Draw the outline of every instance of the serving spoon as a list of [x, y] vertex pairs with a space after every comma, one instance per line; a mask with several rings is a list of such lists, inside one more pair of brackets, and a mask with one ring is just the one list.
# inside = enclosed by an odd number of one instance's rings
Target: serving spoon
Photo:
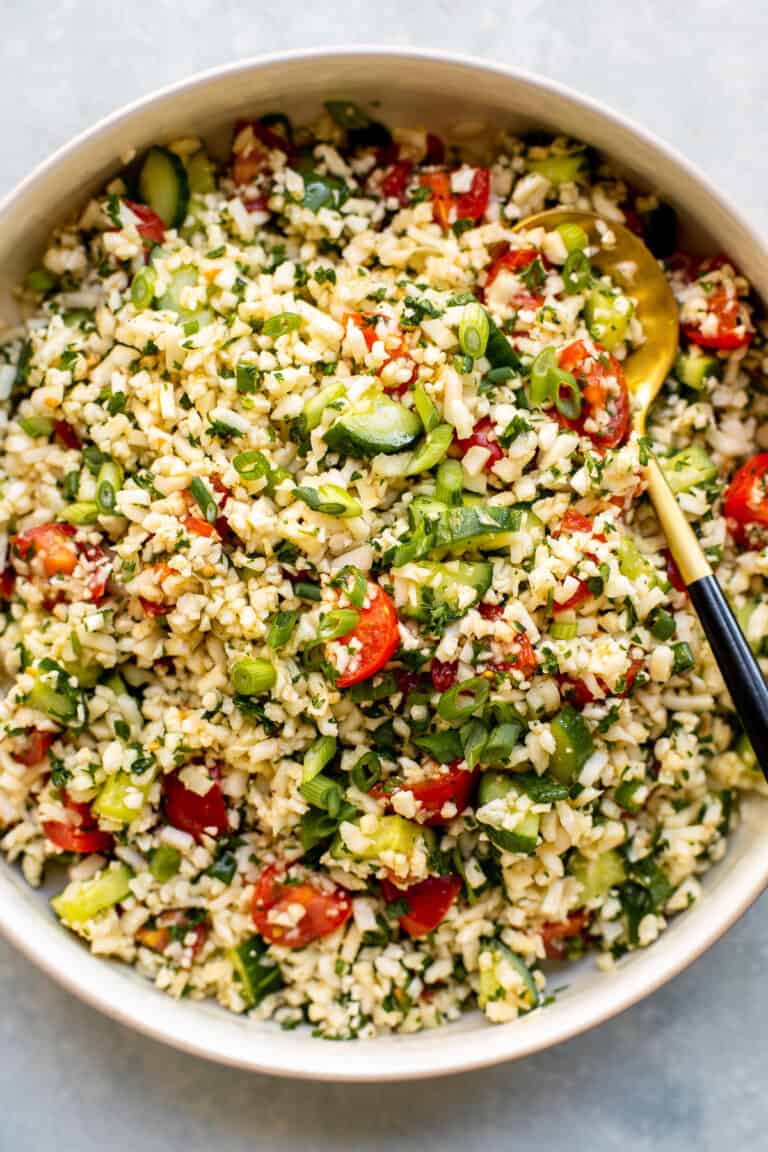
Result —
[[[530, 216], [515, 226], [515, 231], [529, 231], [540, 226], [548, 231], [563, 225], [578, 225], [587, 235], [593, 255], [590, 262], [602, 273], [607, 274], [637, 301], [637, 314], [643, 325], [645, 343], [627, 357], [623, 367], [632, 403], [633, 428], [644, 436], [647, 414], [669, 374], [678, 350], [678, 307], [664, 272], [645, 244], [628, 229], [590, 212], [555, 208]], [[768, 780], [768, 685], [692, 529], [669, 486], [658, 460], [652, 454], [645, 466], [646, 487], [673, 556], [763, 774]], [[613, 239], [609, 246], [604, 243], [603, 235], [609, 229]]]

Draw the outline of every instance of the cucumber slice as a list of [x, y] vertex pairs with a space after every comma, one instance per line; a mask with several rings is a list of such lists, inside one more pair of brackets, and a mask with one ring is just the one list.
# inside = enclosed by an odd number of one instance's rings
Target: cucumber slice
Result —
[[101, 912], [124, 900], [131, 894], [130, 883], [133, 874], [125, 864], [113, 864], [88, 881], [70, 883], [60, 894], [51, 900], [51, 904], [59, 919], [71, 924], [81, 924], [90, 920]]
[[717, 478], [717, 468], [703, 447], [697, 442], [685, 449], [660, 461], [668, 483], [674, 493], [685, 492], [696, 486], [708, 483]]
[[707, 353], [693, 344], [689, 349], [679, 354], [674, 367], [674, 375], [681, 384], [696, 391], [701, 391], [705, 389], [707, 380], [711, 378], [722, 380], [724, 372], [724, 362], [714, 355]]
[[420, 847], [428, 854], [435, 846], [435, 834], [432, 829], [398, 815], [397, 814], [378, 816], [374, 831], [363, 833], [367, 842], [361, 849], [352, 851], [347, 847], [340, 833], [337, 834], [331, 847], [332, 858], [339, 859], [352, 857], [359, 860], [380, 860], [384, 853], [392, 853], [410, 858]]
[[[492, 957], [491, 963], [481, 968], [479, 980], [478, 1001], [480, 1007], [484, 1012], [489, 1004], [510, 999], [518, 1001], [522, 1000], [523, 1011], [530, 1011], [538, 1006], [540, 999], [538, 989], [532, 973], [523, 960], [500, 942], [496, 941], [491, 944], [490, 950]], [[509, 981], [504, 979], [506, 969], [510, 969], [519, 976], [522, 982], [522, 989], [517, 993], [507, 986]]]
[[283, 984], [280, 966], [274, 962], [265, 961], [264, 957], [268, 946], [260, 936], [254, 935], [233, 949], [228, 954], [242, 997], [249, 1009], [256, 1006], [271, 993], [278, 990]]
[[526, 163], [529, 171], [540, 174], [556, 185], [567, 183], [588, 181], [590, 176], [589, 167], [589, 159], [586, 147], [567, 153], [552, 153], [548, 156], [539, 158], [527, 158]]
[[422, 424], [417, 414], [383, 395], [379, 395], [370, 403], [363, 407], [351, 408], [334, 422], [325, 434], [326, 443], [331, 450], [343, 455], [362, 457], [384, 454], [393, 454], [412, 448], [422, 434]]
[[212, 162], [204, 149], [201, 149], [186, 159], [186, 168], [189, 190], [191, 194], [203, 195], [216, 191], [216, 184], [214, 167]]
[[190, 310], [183, 307], [181, 301], [184, 289], [195, 286], [199, 283], [198, 270], [188, 265], [179, 269], [172, 275], [167, 289], [163, 296], [157, 301], [157, 308], [174, 312], [182, 324], [197, 322], [198, 326], [202, 327], [211, 323], [216, 319], [214, 314], [209, 308], [201, 308]]
[[584, 903], [607, 896], [610, 889], [623, 883], [628, 876], [624, 860], [615, 850], [608, 850], [591, 860], [577, 853], [570, 862], [570, 872], [578, 880], [582, 887], [581, 895]]
[[585, 303], [584, 316], [590, 335], [605, 348], [610, 351], [625, 340], [633, 310], [632, 304], [628, 297], [621, 295], [613, 295], [595, 288], [589, 294]]
[[168, 228], [176, 228], [182, 225], [186, 216], [189, 198], [189, 183], [187, 172], [181, 159], [173, 153], [163, 148], [155, 146], [150, 149], [146, 156], [139, 175], [138, 186], [140, 197], [163, 221]]
[[[478, 790], [478, 808], [475, 816], [493, 844], [502, 851], [529, 854], [535, 852], [538, 842], [540, 818], [538, 813], [528, 812], [512, 831], [499, 826], [499, 822], [504, 819], [505, 809], [513, 809], [516, 801], [523, 793], [513, 778], [504, 773], [484, 772], [481, 778]], [[499, 801], [506, 802], [500, 806]]]
[[[449, 561], [445, 563], [421, 561], [418, 566], [421, 579], [416, 595], [415, 603], [406, 604], [405, 613], [417, 619], [425, 619], [427, 615], [425, 603], [424, 589], [430, 589], [434, 600], [449, 607], [455, 611], [462, 609], [466, 612], [474, 604], [481, 600], [490, 586], [494, 570], [490, 563], [478, 562]], [[461, 594], [463, 590], [470, 588], [475, 592], [472, 602], [465, 602]]]

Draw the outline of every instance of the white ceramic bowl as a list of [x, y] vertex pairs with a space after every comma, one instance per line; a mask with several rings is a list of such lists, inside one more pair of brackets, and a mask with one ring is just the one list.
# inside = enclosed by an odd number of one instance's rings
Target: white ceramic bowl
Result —
[[[198, 76], [120, 111], [66, 146], [32, 174], [0, 207], [0, 320], [13, 314], [10, 289], [37, 257], [48, 233], [118, 168], [127, 153], [181, 134], [212, 136], [242, 116], [280, 109], [299, 119], [313, 116], [323, 99], [334, 95], [361, 101], [380, 99], [382, 120], [446, 130], [459, 120], [475, 119], [522, 129], [545, 127], [583, 138], [609, 155], [639, 184], [656, 188], [677, 207], [685, 223], [686, 243], [702, 250], [726, 250], [768, 300], [768, 247], [694, 169], [652, 136], [561, 86], [508, 69], [458, 57], [385, 49], [356, 48], [291, 54], [242, 63]], [[602, 1022], [649, 994], [692, 962], [740, 916], [768, 883], [768, 811], [754, 798], [747, 803], [724, 862], [707, 874], [702, 900], [673, 922], [657, 943], [624, 959], [612, 975], [601, 974], [587, 961], [568, 974], [568, 989], [550, 1006], [507, 1026], [489, 1026], [477, 1012], [446, 1029], [340, 1045], [312, 1038], [306, 1031], [287, 1032], [226, 1013], [214, 1005], [171, 1000], [129, 969], [94, 957], [57, 923], [47, 905], [45, 893], [34, 893], [11, 867], [0, 866], [0, 930], [35, 963], [84, 1000], [126, 1024], [180, 1048], [220, 1062], [295, 1077], [347, 1080], [390, 1080], [433, 1076], [509, 1060], [546, 1048]]]

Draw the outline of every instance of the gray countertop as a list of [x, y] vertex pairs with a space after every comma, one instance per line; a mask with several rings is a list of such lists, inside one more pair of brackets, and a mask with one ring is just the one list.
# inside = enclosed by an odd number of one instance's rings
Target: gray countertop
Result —
[[[247, 1149], [292, 1152], [336, 1149], [454, 1151], [536, 1147], [538, 1152], [588, 1149], [592, 1152], [743, 1152], [763, 1146], [768, 1104], [759, 1071], [768, 1060], [768, 997], [761, 991], [768, 954], [768, 904], [763, 900], [694, 968], [619, 1019], [565, 1046], [516, 1064], [428, 1084], [364, 1087], [305, 1085], [218, 1068], [141, 1038], [75, 1001], [0, 942], [0, 1152], [136, 1152], [233, 1152]], [[570, 0], [447, 0], [298, 3], [289, 6], [236, 0], [136, 0], [119, 6], [91, 0], [5, 0], [0, 98], [6, 126], [0, 194], [67, 138], [124, 102], [197, 70], [259, 52], [346, 42], [375, 42], [465, 51], [521, 66], [580, 88], [637, 119], [688, 154], [759, 227], [768, 227], [765, 187], [768, 9], [761, 0], [691, 0], [683, 6], [660, 0], [592, 0], [587, 6]]]

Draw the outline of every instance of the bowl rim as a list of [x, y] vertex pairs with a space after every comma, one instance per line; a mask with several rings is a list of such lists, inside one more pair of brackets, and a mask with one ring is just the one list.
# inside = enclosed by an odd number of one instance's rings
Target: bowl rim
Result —
[[[422, 1079], [477, 1069], [530, 1055], [577, 1036], [623, 1012], [687, 968], [731, 927], [768, 885], [768, 837], [759, 839], [703, 899], [670, 925], [661, 941], [635, 959], [633, 966], [605, 976], [577, 995], [564, 1011], [531, 1014], [511, 1024], [470, 1033], [441, 1028], [409, 1037], [389, 1037], [342, 1046], [313, 1040], [294, 1046], [267, 1030], [260, 1031], [246, 1020], [200, 1004], [192, 1012], [189, 1005], [171, 999], [143, 978], [92, 955], [77, 940], [41, 913], [19, 880], [0, 867], [0, 933], [47, 975], [92, 1007], [147, 1036], [185, 1052], [234, 1067], [293, 1078], [344, 1082], [379, 1082]], [[202, 70], [117, 108], [58, 147], [0, 200], [0, 224], [36, 184], [84, 146], [110, 134], [119, 125], [160, 102], [216, 80], [284, 64], [373, 56], [378, 61], [420, 61], [494, 74], [548, 94], [590, 114], [607, 127], [645, 145], [720, 209], [768, 262], [768, 245], [765, 238], [693, 163], [652, 132], [593, 98], [551, 79], [517, 67], [461, 53], [362, 43], [269, 53]]]

